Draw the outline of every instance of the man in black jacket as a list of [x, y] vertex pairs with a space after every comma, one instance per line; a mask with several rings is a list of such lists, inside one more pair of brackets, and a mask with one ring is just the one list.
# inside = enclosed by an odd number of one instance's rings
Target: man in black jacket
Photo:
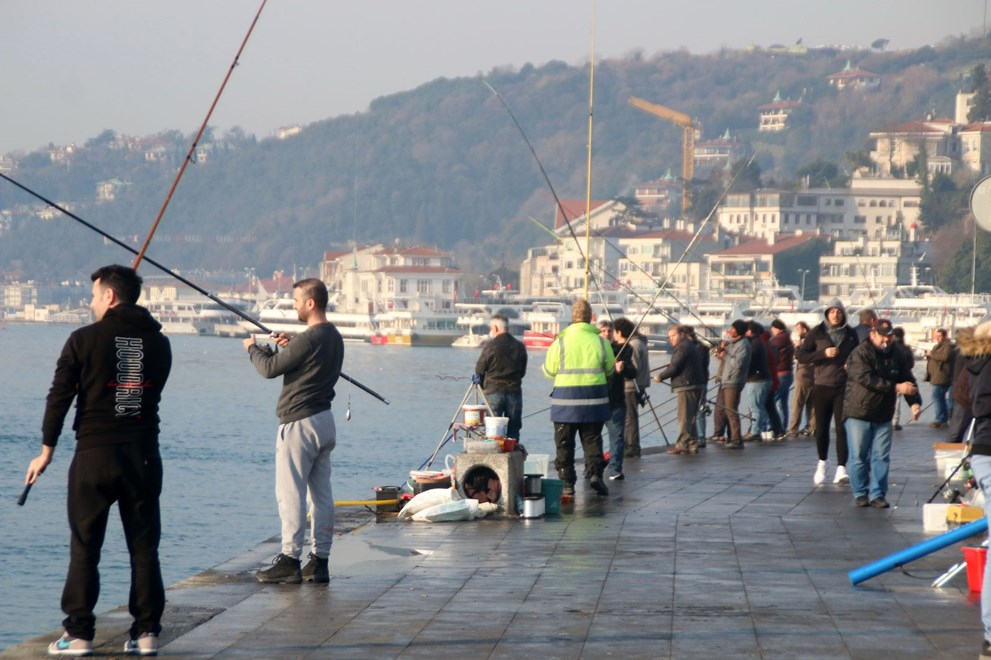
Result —
[[860, 344], [851, 354], [847, 363], [848, 378], [843, 405], [845, 427], [851, 459], [849, 474], [856, 504], [860, 507], [889, 508], [886, 498], [892, 434], [892, 419], [897, 395], [903, 395], [912, 407], [913, 417], [917, 419], [921, 410], [916, 381], [909, 365], [901, 352], [894, 347], [894, 334], [891, 322], [887, 319], [879, 319], [868, 334], [868, 339]]
[[698, 446], [695, 423], [701, 392], [707, 381], [706, 376], [703, 372], [702, 361], [696, 346], [691, 340], [686, 327], [681, 325], [669, 327], [668, 334], [669, 342], [675, 348], [668, 366], [652, 379], [658, 383], [670, 378], [670, 383], [678, 402], [679, 435], [675, 445], [667, 450], [667, 454], [682, 454], [693, 455], [697, 454]]
[[490, 338], [484, 346], [475, 368], [476, 379], [481, 385], [494, 415], [508, 417], [507, 436], [518, 440], [522, 424], [522, 383], [527, 367], [527, 354], [525, 346], [508, 332], [508, 320], [504, 315], [496, 314], [490, 318]]
[[158, 553], [161, 530], [159, 501], [162, 485], [162, 466], [158, 442], [159, 428], [158, 405], [171, 368], [172, 356], [169, 341], [146, 309], [135, 304], [141, 293], [141, 279], [133, 269], [111, 264], [92, 273], [92, 306], [95, 322], [73, 332], [62, 349], [47, 399], [42, 430], [42, 452], [29, 464], [25, 484], [34, 484], [50, 463], [70, 405], [76, 399], [74, 428], [78, 445], [68, 471], [68, 517], [71, 534], [70, 563], [62, 597], [64, 635], [48, 647], [49, 655], [90, 655], [95, 634], [94, 610], [99, 592], [98, 566], [110, 510], [117, 501], [131, 563], [130, 613], [134, 619], [124, 654], [155, 655], [165, 597]]
[[[609, 435], [610, 447], [610, 455], [606, 473], [610, 480], [624, 480], [623, 468], [625, 449], [625, 441], [624, 437], [626, 414], [625, 380], [635, 378], [637, 370], [631, 359], [618, 359], [615, 363], [614, 373], [607, 383], [611, 418], [604, 423]], [[614, 341], [614, 327], [612, 321], [603, 320], [598, 323], [600, 337], [610, 342], [614, 354], [620, 354], [621, 345]]]

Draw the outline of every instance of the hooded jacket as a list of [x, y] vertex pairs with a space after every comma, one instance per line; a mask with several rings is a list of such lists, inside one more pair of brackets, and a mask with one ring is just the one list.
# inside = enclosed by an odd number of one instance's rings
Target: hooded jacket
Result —
[[991, 322], [985, 322], [971, 332], [961, 331], [956, 335], [961, 355], [966, 361], [964, 368], [969, 372], [972, 409], [975, 422], [972, 449], [973, 454], [991, 455]]
[[99, 446], [140, 442], [157, 443], [159, 430], [158, 405], [171, 369], [172, 355], [169, 341], [161, 332], [161, 326], [145, 308], [132, 304], [119, 304], [108, 309], [101, 320], [74, 331], [67, 340], [58, 359], [53, 381], [47, 397], [42, 429], [43, 445], [56, 447], [70, 404], [76, 398], [76, 412], [72, 428], [76, 431], [77, 450]]
[[[855, 331], [846, 324], [846, 311], [840, 299], [833, 299], [825, 311], [826, 316], [831, 309], [838, 308], [843, 314], [843, 323], [836, 328], [831, 328], [827, 319], [809, 331], [796, 353], [799, 363], [813, 365], [815, 385], [835, 387], [845, 387], [847, 380], [847, 373], [844, 367], [849, 356], [859, 342]], [[835, 357], [830, 358], [825, 355], [825, 349], [834, 346], [840, 350]], [[834, 337], [840, 340], [834, 343]]]

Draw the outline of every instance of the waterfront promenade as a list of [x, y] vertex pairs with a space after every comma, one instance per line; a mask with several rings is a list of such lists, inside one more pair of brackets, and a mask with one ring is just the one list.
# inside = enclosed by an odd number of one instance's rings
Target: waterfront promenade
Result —
[[[668, 456], [656, 451], [628, 463], [625, 482], [609, 482], [611, 496], [600, 499], [580, 483], [575, 504], [546, 519], [436, 524], [380, 522], [364, 525], [334, 542], [330, 585], [260, 585], [251, 575], [279, 550], [273, 539], [212, 570], [170, 586], [160, 655], [171, 657], [332, 658], [492, 657], [589, 658], [969, 658], [978, 656], [981, 638], [979, 605], [962, 571], [945, 589], [932, 589], [931, 580], [963, 557], [957, 544], [907, 565], [908, 576], [896, 569], [853, 588], [847, 572], [934, 535], [922, 532], [922, 506], [938, 485], [932, 443], [943, 435], [916, 423], [895, 434], [888, 510], [856, 509], [847, 486], [812, 487], [815, 448], [812, 439], [749, 446], [738, 452], [709, 447], [698, 457]], [[97, 656], [119, 656], [129, 620], [124, 608], [98, 616]], [[3, 658], [40, 657], [54, 632], [8, 649]]]

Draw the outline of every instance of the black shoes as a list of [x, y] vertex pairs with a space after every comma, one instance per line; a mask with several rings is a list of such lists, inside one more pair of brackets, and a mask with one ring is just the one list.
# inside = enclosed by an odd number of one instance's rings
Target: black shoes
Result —
[[882, 496], [875, 499], [870, 502], [870, 506], [874, 508], [885, 509], [890, 507], [890, 505], [886, 499]]
[[329, 583], [329, 559], [318, 557], [311, 553], [308, 556], [309, 560], [307, 564], [302, 568], [301, 575], [304, 582], [325, 583]]
[[273, 561], [273, 566], [268, 569], [257, 571], [255, 575], [259, 582], [268, 583], [277, 583], [298, 584], [302, 582], [302, 577], [299, 559], [295, 559], [286, 555], [280, 553]]
[[856, 499], [856, 507], [867, 508], [870, 504], [869, 500], [867, 496], [858, 496]]
[[606, 496], [610, 493], [608, 489], [602, 478], [602, 476], [597, 474], [591, 477], [590, 482], [591, 487], [595, 490], [598, 495], [602, 496]]

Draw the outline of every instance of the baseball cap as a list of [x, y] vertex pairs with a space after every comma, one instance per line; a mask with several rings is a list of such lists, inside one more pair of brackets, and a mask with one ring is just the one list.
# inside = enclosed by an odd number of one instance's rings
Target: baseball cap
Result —
[[892, 324], [889, 319], [879, 319], [874, 329], [879, 335], [884, 336], [890, 336], [894, 334], [894, 329]]

